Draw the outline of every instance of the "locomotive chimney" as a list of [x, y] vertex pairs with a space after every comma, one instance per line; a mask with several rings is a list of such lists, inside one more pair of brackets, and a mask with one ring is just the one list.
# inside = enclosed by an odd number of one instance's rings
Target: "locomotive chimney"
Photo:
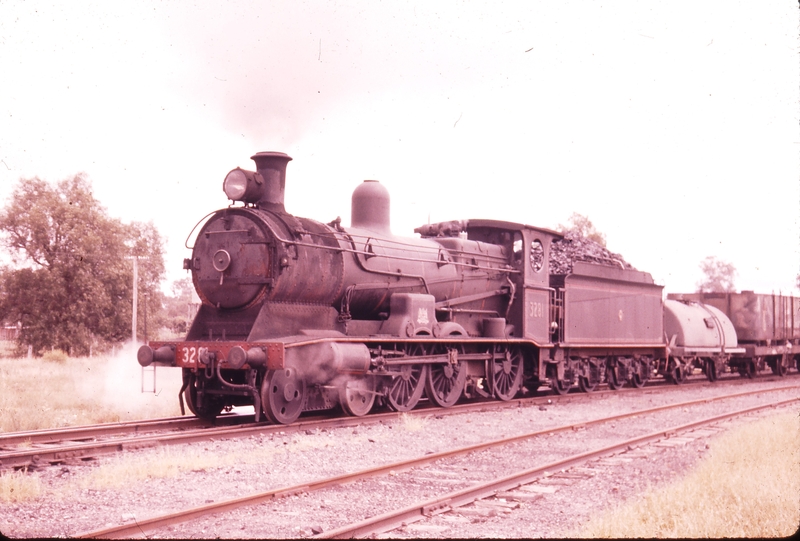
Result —
[[259, 152], [250, 157], [256, 164], [257, 170], [264, 182], [261, 192], [261, 196], [257, 203], [259, 208], [280, 212], [285, 212], [284, 204], [284, 200], [286, 169], [288, 162], [293, 159], [286, 154], [281, 152]]
[[355, 228], [361, 228], [383, 233], [390, 234], [390, 198], [388, 190], [376, 180], [366, 180], [353, 191], [351, 202], [351, 226]]

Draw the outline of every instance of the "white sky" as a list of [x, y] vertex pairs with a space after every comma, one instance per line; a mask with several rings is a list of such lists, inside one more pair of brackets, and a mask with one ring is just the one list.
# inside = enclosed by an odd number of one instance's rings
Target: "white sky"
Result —
[[471, 218], [503, 219], [554, 228], [578, 211], [608, 236], [608, 246], [672, 291], [692, 291], [701, 275], [698, 265], [705, 256], [717, 256], [737, 266], [739, 289], [792, 292], [800, 266], [800, 82], [797, 4], [788, 0], [629, 1], [343, 2], [20, 2], [0, 0], [0, 197], [4, 201], [19, 178], [36, 176], [53, 182], [86, 171], [109, 214], [127, 220], [153, 221], [168, 241], [168, 280], [181, 278], [184, 239], [199, 218], [228, 203], [220, 187], [226, 172], [237, 166], [255, 169], [249, 156], [260, 150], [284, 151], [295, 159], [288, 165], [286, 210], [326, 222], [340, 215], [349, 224], [350, 194], [363, 179], [380, 179], [391, 192], [393, 233], [410, 236], [414, 227], [429, 221]]

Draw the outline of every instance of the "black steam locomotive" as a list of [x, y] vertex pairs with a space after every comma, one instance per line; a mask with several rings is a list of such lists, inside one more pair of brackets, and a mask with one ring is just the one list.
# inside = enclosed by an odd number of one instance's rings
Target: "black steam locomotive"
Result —
[[[412, 410], [422, 398], [446, 408], [464, 397], [480, 396], [506, 400], [546, 385], [562, 395], [576, 385], [588, 393], [604, 382], [614, 389], [627, 383], [639, 387], [657, 373], [679, 384], [697, 366], [713, 381], [732, 359], [748, 352], [738, 345], [734, 326], [722, 310], [693, 299], [662, 301], [662, 286], [655, 285], [650, 274], [624, 268], [575, 261], [567, 274], [550, 274], [550, 249], [563, 235], [551, 230], [503, 221], [473, 220], [427, 224], [415, 230], [421, 238], [396, 237], [390, 231], [389, 192], [377, 181], [364, 181], [352, 194], [351, 227], [342, 227], [339, 219], [327, 224], [289, 214], [284, 207], [286, 167], [291, 158], [280, 152], [260, 152], [253, 156], [258, 171], [233, 169], [222, 184], [228, 199], [243, 204], [215, 211], [198, 232], [191, 258], [183, 261], [203, 302], [183, 342], [153, 342], [139, 348], [139, 364], [180, 367], [183, 371], [182, 395], [195, 415], [211, 419], [230, 406], [254, 404], [257, 420], [262, 411], [272, 423], [292, 423], [302, 412], [340, 407], [350, 415], [366, 415], [376, 402], [398, 411]], [[794, 358], [784, 349], [800, 337], [795, 326], [784, 344], [780, 368]]]

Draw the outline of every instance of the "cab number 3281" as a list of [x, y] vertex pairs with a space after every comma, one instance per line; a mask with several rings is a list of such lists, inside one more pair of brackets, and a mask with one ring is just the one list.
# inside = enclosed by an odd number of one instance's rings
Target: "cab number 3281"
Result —
[[540, 302], [531, 301], [529, 304], [529, 308], [528, 313], [529, 317], [536, 318], [540, 318], [544, 317], [544, 304]]

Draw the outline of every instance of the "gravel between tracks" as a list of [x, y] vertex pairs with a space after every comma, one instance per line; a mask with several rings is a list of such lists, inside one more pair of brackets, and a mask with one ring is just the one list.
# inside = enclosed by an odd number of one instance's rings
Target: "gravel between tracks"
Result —
[[[118, 489], [80, 489], [80, 480], [115, 457], [104, 457], [92, 464], [49, 468], [29, 474], [39, 477], [45, 488], [44, 495], [35, 501], [0, 505], [0, 532], [11, 537], [63, 537], [123, 522], [313, 480], [502, 437], [520, 434], [657, 405], [785, 384], [796, 381], [795, 377], [779, 382], [750, 381], [740, 385], [695, 385], [679, 388], [653, 389], [637, 395], [620, 394], [586, 401], [451, 415], [431, 415], [422, 419], [408, 418], [381, 424], [309, 432], [187, 444], [173, 447], [179, 453], [192, 449], [219, 456], [261, 456], [259, 461], [228, 467], [201, 467], [174, 477], [143, 480]], [[450, 475], [450, 480], [411, 485], [403, 481], [413, 473], [400, 472], [347, 490], [334, 488], [310, 495], [297, 495], [149, 533], [150, 537], [193, 538], [272, 538], [301, 537], [386, 511], [392, 500], [410, 503], [454, 490], [483, 478], [548, 463], [558, 456], [588, 450], [608, 443], [608, 438], [622, 439], [706, 417], [730, 409], [722, 404], [711, 403], [689, 408], [538, 439], [535, 443], [519, 444], [497, 456], [496, 465], [470, 468], [470, 456], [453, 465], [464, 475]], [[675, 447], [648, 446], [645, 452], [633, 452], [622, 460], [601, 461], [574, 475], [542, 483], [541, 498], [466, 513], [448, 513], [390, 532], [390, 537], [561, 537], [593, 513], [641, 492], [645, 487], [680, 476], [704, 454], [706, 439], [702, 437]], [[797, 390], [737, 399], [736, 410], [775, 399], [797, 397]], [[127, 451], [123, 456], [151, 456], [156, 450]]]

